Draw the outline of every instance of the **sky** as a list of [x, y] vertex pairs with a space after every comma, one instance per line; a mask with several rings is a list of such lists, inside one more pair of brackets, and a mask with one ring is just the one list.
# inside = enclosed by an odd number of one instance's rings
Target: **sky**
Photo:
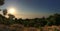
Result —
[[[1, 9], [5, 9], [5, 8], [9, 10], [9, 9], [14, 8], [15, 10], [15, 14], [12, 15], [14, 15], [18, 18], [40, 18], [44, 16], [47, 17], [50, 15], [54, 14], [55, 13], [60, 13], [60, 0], [5, 0], [5, 4], [4, 5], [0, 7]], [[12, 10], [11, 9], [11, 11], [12, 11]]]

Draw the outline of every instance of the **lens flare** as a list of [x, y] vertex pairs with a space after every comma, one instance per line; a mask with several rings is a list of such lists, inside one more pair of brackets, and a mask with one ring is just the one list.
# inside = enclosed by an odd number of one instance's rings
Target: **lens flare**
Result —
[[10, 8], [8, 11], [8, 13], [13, 14], [15, 14], [15, 9], [14, 8]]

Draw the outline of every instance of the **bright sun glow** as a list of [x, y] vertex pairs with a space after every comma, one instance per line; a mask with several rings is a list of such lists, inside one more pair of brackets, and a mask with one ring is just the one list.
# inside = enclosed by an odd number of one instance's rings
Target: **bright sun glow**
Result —
[[15, 14], [15, 9], [14, 8], [10, 8], [8, 11], [8, 13], [13, 14]]

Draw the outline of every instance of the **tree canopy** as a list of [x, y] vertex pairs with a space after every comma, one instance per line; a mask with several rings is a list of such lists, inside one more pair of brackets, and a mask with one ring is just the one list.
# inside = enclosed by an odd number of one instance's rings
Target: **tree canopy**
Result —
[[4, 3], [4, 0], [0, 0], [0, 5], [1, 7]]

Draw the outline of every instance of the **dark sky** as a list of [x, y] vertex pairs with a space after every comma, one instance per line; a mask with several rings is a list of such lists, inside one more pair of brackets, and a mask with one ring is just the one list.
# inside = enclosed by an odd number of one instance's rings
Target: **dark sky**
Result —
[[4, 9], [4, 8], [8, 8], [6, 9], [11, 8], [13, 8], [11, 7], [15, 8], [17, 13], [16, 14], [15, 13], [16, 17], [25, 18], [30, 18], [41, 17], [45, 16], [46, 17], [52, 14], [56, 13], [60, 13], [60, 0], [5, 0], [5, 4], [2, 6], [0, 7]]

